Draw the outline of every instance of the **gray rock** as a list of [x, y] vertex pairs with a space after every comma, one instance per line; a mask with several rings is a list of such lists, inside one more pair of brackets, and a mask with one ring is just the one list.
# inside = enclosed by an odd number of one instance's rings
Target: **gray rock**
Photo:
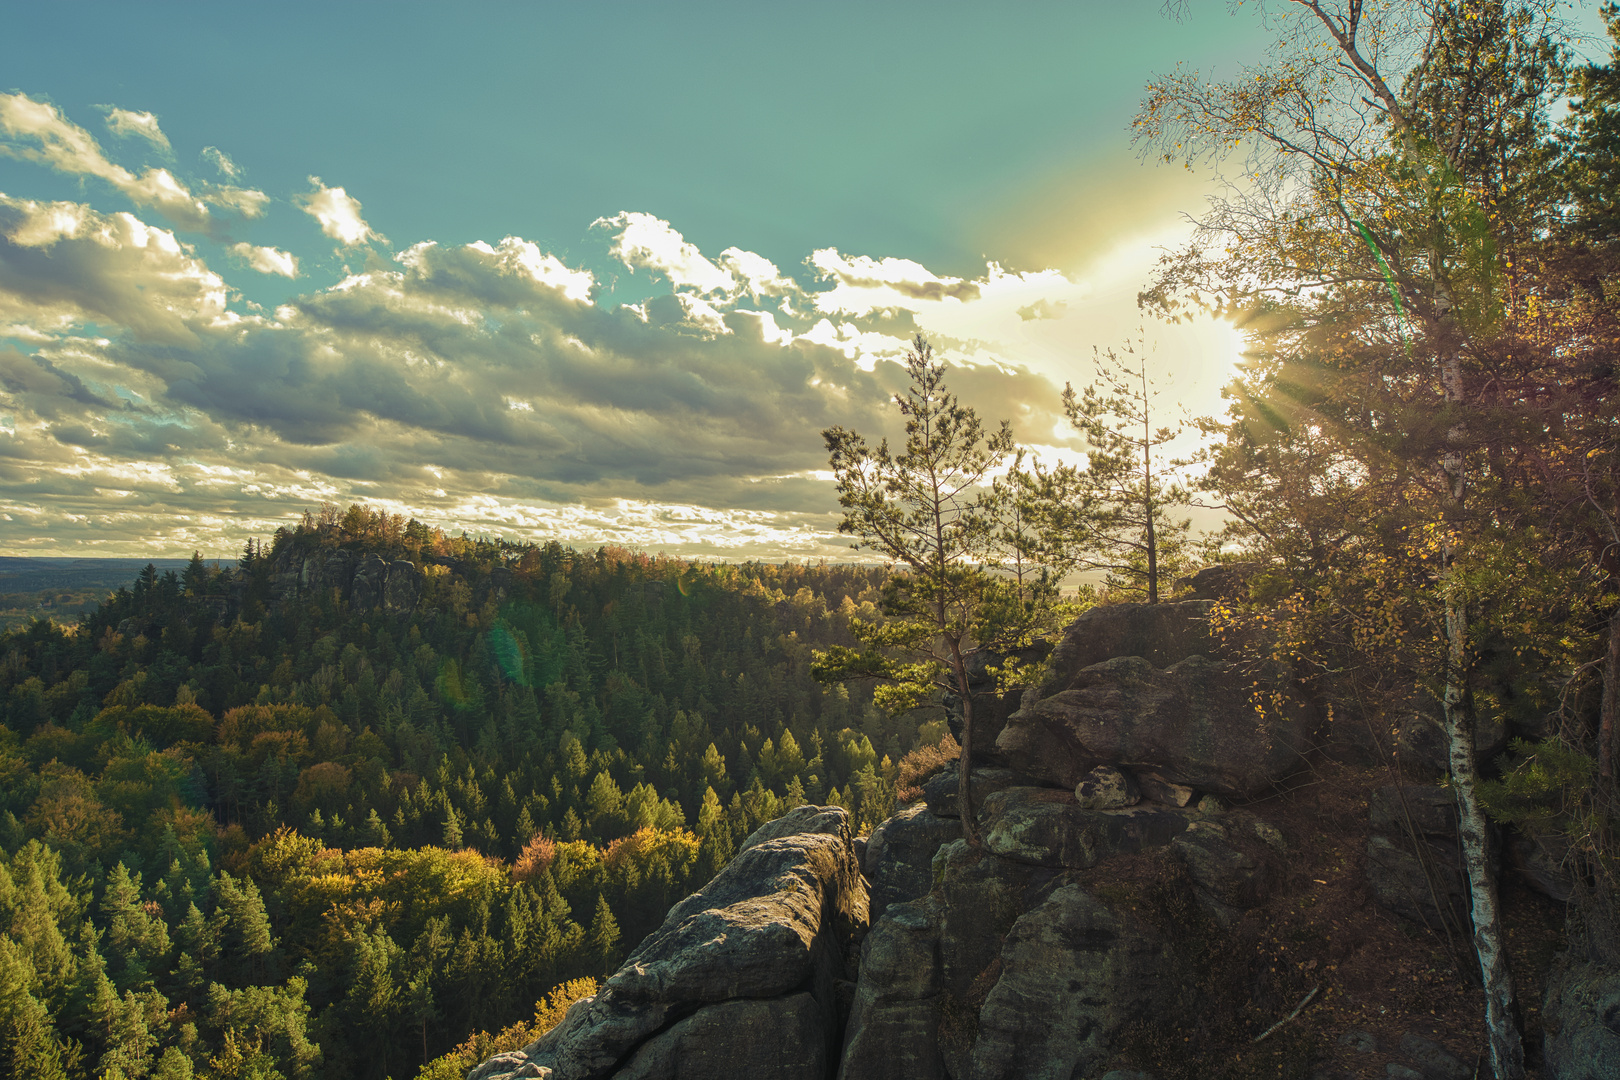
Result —
[[1338, 1040], [1339, 1045], [1344, 1046], [1359, 1053], [1376, 1053], [1378, 1049], [1377, 1039], [1368, 1032], [1351, 1030], [1341, 1035]]
[[1471, 1080], [1475, 1069], [1466, 1065], [1442, 1046], [1435, 1042], [1409, 1032], [1403, 1034], [1400, 1041], [1401, 1050], [1420, 1070], [1426, 1080]]
[[729, 1001], [705, 1007], [644, 1043], [625, 1064], [612, 1074], [614, 1080], [732, 1080], [741, 1076], [754, 1080], [823, 1080], [827, 1073], [829, 1019], [811, 993], [801, 992], [783, 998]]
[[802, 805], [771, 821], [763, 824], [747, 837], [738, 848], [739, 853], [766, 842], [784, 837], [799, 835], [832, 835], [852, 842], [847, 811], [835, 806]]
[[1455, 927], [1467, 928], [1468, 888], [1462, 860], [1456, 845], [1425, 839], [1416, 850], [1422, 854], [1421, 860], [1406, 841], [1398, 842], [1375, 834], [1368, 841], [1366, 872], [1369, 893], [1374, 901], [1398, 916], [1438, 931], [1447, 923]]
[[870, 885], [870, 910], [874, 923], [890, 905], [916, 899], [927, 894], [933, 883], [932, 860], [942, 845], [962, 836], [960, 819], [935, 817], [922, 803], [901, 810], [876, 827], [869, 836], [863, 861], [865, 875]]
[[1076, 786], [1075, 795], [1079, 805], [1084, 809], [1107, 810], [1122, 809], [1136, 805], [1142, 801], [1141, 792], [1134, 778], [1114, 766], [1100, 766], [1090, 771]]
[[1451, 790], [1433, 785], [1387, 785], [1375, 789], [1369, 801], [1371, 826], [1374, 832], [1394, 837], [1408, 836], [1408, 827], [1420, 835], [1454, 839], [1457, 834], [1457, 813], [1455, 795]]
[[[923, 785], [925, 800], [930, 811], [937, 816], [955, 818], [960, 816], [958, 795], [959, 777], [957, 769], [953, 768], [936, 774]], [[973, 773], [973, 794], [976, 806], [982, 807], [984, 799], [991, 793], [1014, 786], [1026, 785], [1032, 782], [1029, 777], [1023, 777], [1011, 770], [996, 768], [974, 768]]]
[[1128, 1024], [1170, 1007], [1179, 989], [1167, 947], [1135, 921], [1123, 919], [1075, 884], [1058, 887], [1043, 902], [1016, 921], [1001, 951], [1001, 974], [982, 1007], [968, 1075], [973, 1080], [1018, 1080], [1035, 1077], [1069, 1078], [1097, 1073], [1108, 1062], [1117, 1034]]
[[409, 560], [396, 560], [389, 566], [382, 596], [382, 605], [385, 612], [392, 615], [408, 614], [415, 610], [420, 596], [424, 573]]
[[1165, 668], [1194, 655], [1214, 656], [1218, 644], [1209, 632], [1208, 617], [1211, 605], [1207, 600], [1175, 603], [1101, 605], [1080, 615], [1068, 628], [1048, 659], [1049, 676], [1037, 692], [1037, 697], [1049, 697], [1085, 668], [1118, 657], [1140, 657], [1154, 667]]
[[360, 561], [354, 573], [350, 598], [351, 607], [358, 611], [368, 611], [380, 605], [384, 595], [386, 578], [389, 571], [388, 563], [375, 553], [368, 553]]
[[938, 949], [945, 906], [940, 898], [931, 896], [916, 901], [892, 904], [863, 941], [859, 976], [838, 1071], [838, 1080], [889, 1080], [900, 1077], [910, 1080], [943, 1080], [945, 1073], [937, 1035], [943, 991]]
[[1189, 806], [1198, 794], [1190, 787], [1168, 781], [1154, 772], [1144, 772], [1136, 774], [1136, 780], [1144, 798], [1150, 801], [1179, 808]]
[[[610, 1073], [651, 1039], [704, 1007], [739, 998], [781, 998], [806, 990], [814, 996], [824, 1018], [835, 1015], [835, 981], [846, 976], [842, 950], [851, 937], [865, 929], [868, 897], [848, 835], [847, 820], [833, 831], [777, 837], [742, 850], [704, 889], [673, 906], [663, 925], [640, 944], [598, 994], [574, 1004], [559, 1025], [522, 1050], [523, 1063], [507, 1058], [495, 1069], [475, 1069], [478, 1080], [511, 1076], [530, 1065], [551, 1070], [554, 1080], [595, 1080]], [[719, 1030], [706, 1022], [683, 1028], [686, 1047], [698, 1032]], [[714, 1048], [717, 1060], [743, 1050]], [[802, 820], [819, 820], [821, 815], [805, 814]], [[649, 1051], [649, 1063], [662, 1058]]]
[[1423, 1073], [1402, 1064], [1393, 1062], [1386, 1064], [1385, 1073], [1390, 1080], [1426, 1080]]
[[1120, 1069], [1110, 1071], [1102, 1075], [1101, 1080], [1158, 1080], [1153, 1074], [1135, 1070], [1126, 1070]]
[[1115, 811], [1087, 810], [1080, 807], [1070, 792], [1027, 787], [1006, 789], [987, 798], [981, 822], [983, 843], [988, 852], [1023, 863], [1051, 867], [1086, 869], [1117, 854], [1129, 854], [1163, 846], [1186, 829], [1191, 819], [1187, 813], [1150, 805]]
[[1593, 961], [1579, 962], [1567, 956], [1556, 962], [1548, 977], [1543, 1012], [1545, 1032], [1543, 1051], [1545, 1076], [1550, 1080], [1620, 1080], [1620, 966]]
[[1273, 671], [1264, 690], [1286, 703], [1279, 715], [1257, 713], [1251, 701], [1253, 676], [1225, 663], [1193, 655], [1162, 671], [1138, 656], [1111, 658], [1053, 682], [1010, 718], [997, 743], [1009, 765], [1043, 781], [1070, 788], [1100, 763], [1123, 766], [1135, 772], [1152, 770], [1170, 782], [1231, 797], [1246, 798], [1263, 794], [1300, 768], [1314, 732], [1313, 713], [1293, 691], [1292, 679], [1280, 670]]
[[1244, 828], [1242, 822], [1228, 818], [1224, 822], [1198, 821], [1191, 823], [1186, 831], [1171, 840], [1171, 848], [1184, 865], [1199, 891], [1216, 903], [1208, 906], [1219, 918], [1256, 907], [1269, 897], [1282, 877], [1282, 867], [1275, 850], [1252, 828]]
[[1574, 879], [1568, 863], [1570, 847], [1568, 837], [1554, 834], [1517, 834], [1507, 845], [1509, 860], [1516, 872], [1534, 889], [1559, 902], [1568, 902], [1573, 897]]
[[1176, 579], [1177, 588], [1199, 600], [1228, 600], [1248, 598], [1250, 581], [1265, 568], [1261, 562], [1244, 561], [1207, 566], [1189, 576]]

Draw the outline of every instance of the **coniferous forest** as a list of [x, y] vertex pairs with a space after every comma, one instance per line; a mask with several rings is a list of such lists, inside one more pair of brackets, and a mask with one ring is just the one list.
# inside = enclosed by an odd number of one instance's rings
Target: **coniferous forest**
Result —
[[[194, 561], [182, 573], [145, 571], [75, 628], [40, 620], [0, 641], [4, 724], [0, 731], [0, 922], [15, 930], [0, 946], [7, 1060], [31, 1076], [214, 1077], [409, 1076], [474, 1033], [502, 1030], [588, 991], [679, 899], [711, 878], [750, 830], [803, 800], [842, 804], [867, 828], [892, 810], [898, 759], [922, 740], [939, 741], [945, 722], [882, 718], [859, 687], [821, 686], [810, 675], [810, 650], [847, 641], [850, 616], [871, 614], [884, 572], [855, 566], [703, 565], [608, 548], [587, 552], [456, 538], [358, 506], [341, 515], [332, 507], [246, 550], [235, 568]], [[303, 561], [374, 555], [419, 569], [419, 596], [409, 614], [353, 602], [338, 588], [287, 588], [287, 568]], [[446, 1057], [437, 1071], [457, 1076], [467, 1063]]]

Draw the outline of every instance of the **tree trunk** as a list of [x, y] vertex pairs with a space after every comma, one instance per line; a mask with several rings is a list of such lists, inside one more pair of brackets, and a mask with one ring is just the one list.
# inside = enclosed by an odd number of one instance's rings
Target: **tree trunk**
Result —
[[1514, 988], [1505, 953], [1496, 882], [1491, 872], [1489, 827], [1476, 793], [1475, 729], [1461, 686], [1466, 654], [1466, 615], [1463, 603], [1448, 582], [1446, 625], [1448, 652], [1448, 674], [1444, 703], [1451, 779], [1459, 811], [1459, 843], [1469, 881], [1474, 948], [1478, 958], [1486, 1000], [1486, 1026], [1493, 1072], [1497, 1080], [1522, 1080], [1525, 1076], [1523, 1047], [1514, 1016]]
[[[1474, 948], [1479, 962], [1486, 1007], [1485, 1021], [1493, 1075], [1498, 1080], [1525, 1080], [1524, 1052], [1515, 1017], [1514, 988], [1505, 953], [1496, 883], [1491, 871], [1489, 827], [1477, 794], [1475, 727], [1467, 693], [1468, 629], [1466, 605], [1449, 534], [1442, 545], [1443, 566], [1441, 584], [1445, 613], [1446, 671], [1443, 707], [1449, 750], [1450, 775], [1459, 813], [1458, 839], [1469, 882]], [[1451, 444], [1440, 461], [1449, 487], [1449, 504], [1444, 525], [1452, 525], [1461, 515], [1467, 493], [1465, 465], [1457, 446], [1464, 432], [1460, 421], [1447, 433]], [[1460, 361], [1441, 347], [1441, 380], [1447, 402], [1459, 406], [1465, 399]]]
[[1614, 749], [1617, 720], [1620, 715], [1620, 607], [1616, 607], [1608, 623], [1608, 646], [1603, 675], [1603, 685], [1598, 736], [1598, 770], [1601, 784], [1605, 787], [1612, 786]]
[[972, 695], [966, 671], [966, 665], [958, 649], [952, 646], [952, 670], [962, 705], [962, 734], [958, 773], [959, 804], [964, 837], [971, 848], [980, 849], [982, 844], [976, 821], [976, 811], [972, 798], [971, 779], [974, 729]]

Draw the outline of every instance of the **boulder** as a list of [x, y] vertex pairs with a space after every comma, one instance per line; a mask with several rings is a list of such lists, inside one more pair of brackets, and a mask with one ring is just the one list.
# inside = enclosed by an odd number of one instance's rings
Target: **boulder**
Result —
[[350, 598], [351, 607], [357, 611], [368, 611], [380, 605], [383, 599], [389, 564], [375, 553], [368, 553], [361, 559], [354, 573]]
[[1029, 1077], [1076, 1077], [1096, 1075], [1106, 1066], [1122, 1028], [1149, 1015], [1170, 1010], [1180, 987], [1169, 947], [1138, 920], [1122, 918], [1075, 883], [1056, 887], [1044, 901], [1017, 920], [1001, 948], [1001, 971], [980, 1012], [968, 1076], [973, 1080], [1017, 1080]]
[[1366, 877], [1369, 893], [1373, 900], [1396, 915], [1437, 931], [1444, 925], [1468, 928], [1468, 886], [1461, 855], [1455, 843], [1423, 838], [1415, 849], [1408, 840], [1399, 842], [1374, 834], [1368, 840]]
[[1111, 766], [1099, 766], [1086, 775], [1076, 786], [1075, 793], [1078, 804], [1084, 809], [1109, 810], [1125, 808], [1139, 804], [1142, 798], [1140, 790], [1135, 780], [1131, 775]]
[[1151, 805], [1118, 810], [1089, 810], [1081, 807], [1071, 792], [1042, 788], [1021, 787], [1004, 790], [987, 797], [980, 821], [985, 850], [1020, 863], [1057, 868], [1086, 869], [1118, 854], [1131, 854], [1168, 844], [1172, 838], [1186, 830], [1193, 816], [1187, 812]]
[[1610, 964], [1564, 956], [1549, 973], [1543, 1011], [1545, 1033], [1543, 1051], [1545, 1076], [1550, 1080], [1620, 1080], [1620, 968]]
[[419, 599], [423, 577], [423, 572], [408, 560], [395, 560], [389, 567], [382, 594], [382, 605], [386, 613], [393, 615], [409, 614], [414, 611]]
[[1387, 785], [1375, 789], [1369, 801], [1370, 823], [1374, 832], [1393, 837], [1407, 836], [1410, 832], [1429, 837], [1452, 838], [1457, 837], [1457, 813], [1455, 795], [1451, 790], [1433, 785]]
[[837, 1080], [943, 1080], [945, 1075], [938, 1034], [943, 991], [938, 948], [945, 907], [941, 898], [931, 896], [915, 901], [894, 904], [876, 921], [863, 943], [858, 980], [841, 1056]]
[[1106, 605], [1090, 608], [1070, 625], [1048, 659], [1049, 676], [1035, 694], [1045, 698], [1069, 682], [1079, 671], [1115, 657], [1139, 656], [1155, 667], [1165, 668], [1194, 655], [1215, 655], [1218, 644], [1208, 631], [1208, 617], [1212, 605], [1205, 600], [1175, 603], [1145, 604], [1134, 603]]
[[1197, 794], [1195, 790], [1185, 785], [1175, 784], [1152, 772], [1145, 772], [1136, 775], [1137, 784], [1144, 798], [1152, 802], [1175, 807], [1186, 807], [1194, 801]]
[[1012, 715], [997, 744], [1010, 766], [1048, 783], [1072, 788], [1092, 769], [1105, 763], [1155, 773], [1169, 782], [1234, 798], [1252, 798], [1268, 792], [1301, 767], [1313, 735], [1312, 712], [1294, 692], [1291, 678], [1275, 669], [1259, 690], [1282, 707], [1258, 712], [1254, 706], [1255, 677], [1230, 664], [1193, 655], [1161, 670], [1139, 656], [1121, 656], [1080, 669], [1061, 681], [1048, 681], [1047, 691]]
[[1228, 922], [1237, 914], [1262, 904], [1282, 880], [1281, 839], [1274, 828], [1248, 814], [1231, 814], [1220, 821], [1206, 820], [1193, 821], [1185, 832], [1172, 838], [1170, 848], [1185, 866], [1205, 909], [1222, 922]]
[[802, 805], [769, 822], [764, 823], [746, 838], [738, 848], [739, 853], [769, 841], [796, 835], [829, 835], [851, 840], [848, 813], [841, 808], [834, 806]]
[[[847, 977], [845, 949], [866, 928], [867, 898], [845, 819], [840, 830], [775, 837], [741, 850], [705, 888], [675, 905], [660, 928], [643, 941], [597, 994], [574, 1004], [560, 1024], [518, 1053], [501, 1055], [469, 1073], [471, 1080], [550, 1074], [553, 1080], [593, 1080], [611, 1075], [646, 1049], [645, 1069], [656, 1070], [663, 1061], [679, 1061], [674, 1048], [719, 1063], [753, 1051], [746, 1047], [723, 1045], [741, 1040], [712, 1017], [672, 1031], [707, 1007], [743, 999], [779, 999], [774, 1009], [783, 1023], [802, 1024], [807, 1013], [794, 1001], [801, 992], [814, 999], [823, 1041], [833, 1038], [837, 981]], [[843, 816], [837, 808], [812, 808], [811, 819]], [[705, 1050], [695, 1041], [705, 1034], [718, 1041]], [[802, 1056], [796, 1050], [778, 1063], [784, 1068]], [[646, 1046], [656, 1038], [672, 1037], [662, 1048]], [[759, 1009], [738, 1013], [759, 1017]]]
[[930, 813], [926, 805], [919, 803], [902, 809], [875, 828], [868, 838], [862, 865], [870, 887], [870, 914], [874, 923], [890, 905], [917, 899], [927, 894], [933, 882], [931, 867], [936, 854], [943, 845], [962, 836], [960, 819], [938, 817]]
[[1244, 561], [1207, 566], [1189, 576], [1176, 579], [1175, 584], [1178, 590], [1196, 600], [1219, 600], [1228, 601], [1248, 598], [1251, 580], [1265, 568], [1261, 562]]
[[[923, 785], [924, 797], [929, 810], [936, 816], [955, 818], [960, 816], [958, 795], [959, 779], [958, 769], [954, 768], [937, 773]], [[982, 809], [984, 799], [990, 794], [1014, 786], [1027, 786], [1034, 781], [1008, 769], [994, 768], [974, 768], [973, 773], [973, 793], [976, 805]]]
[[738, 1077], [762, 1080], [825, 1080], [829, 1051], [826, 1037], [833, 1024], [812, 994], [801, 992], [780, 998], [732, 1000], [705, 1007], [646, 1042], [613, 1074], [614, 1080], [733, 1080]]
[[1561, 903], [1566, 903], [1572, 899], [1574, 892], [1574, 877], [1569, 863], [1570, 845], [1568, 837], [1557, 834], [1518, 834], [1506, 845], [1510, 863], [1523, 880], [1537, 891]]

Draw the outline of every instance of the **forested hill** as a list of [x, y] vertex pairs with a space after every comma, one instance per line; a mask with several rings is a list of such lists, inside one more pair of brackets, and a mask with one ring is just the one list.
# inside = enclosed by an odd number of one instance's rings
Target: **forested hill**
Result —
[[42, 621], [0, 638], [0, 843], [0, 926], [0, 1052], [15, 1076], [403, 1077], [469, 1036], [532, 1017], [537, 999], [566, 980], [603, 974], [683, 895], [709, 879], [748, 831], [797, 800], [841, 803], [869, 824], [890, 812], [897, 759], [945, 726], [883, 719], [859, 693], [811, 679], [810, 649], [848, 640], [848, 618], [872, 613], [883, 571], [852, 566], [701, 565], [607, 548], [591, 552], [459, 539], [359, 507], [315, 516], [246, 551], [236, 569], [146, 570], [74, 629]]

